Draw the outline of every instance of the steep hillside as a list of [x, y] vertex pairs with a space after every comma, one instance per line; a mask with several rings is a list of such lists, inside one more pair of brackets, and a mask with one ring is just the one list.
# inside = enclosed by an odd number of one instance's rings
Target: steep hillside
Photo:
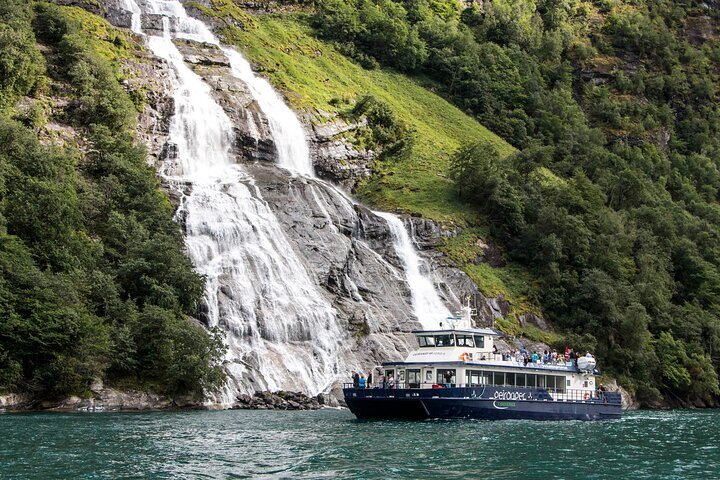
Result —
[[718, 173], [720, 166], [718, 92], [720, 65], [718, 30], [720, 23], [716, 2], [673, 2], [666, 0], [607, 0], [560, 2], [541, 0], [495, 0], [464, 5], [450, 0], [322, 0], [311, 21], [316, 33], [368, 67], [381, 65], [433, 80], [438, 91], [522, 151], [505, 159], [484, 143], [468, 143], [453, 158], [451, 176], [460, 195], [487, 216], [491, 237], [503, 244], [510, 257], [528, 267], [539, 282], [540, 302], [548, 319], [569, 334], [569, 344], [597, 351], [604, 362], [648, 405], [663, 399], [672, 403], [717, 404], [719, 392], [717, 370], [720, 365], [720, 261], [720, 230]]
[[[482, 141], [494, 146], [501, 156], [511, 155], [516, 149], [446, 100], [426, 88], [421, 81], [389, 69], [366, 69], [342, 54], [330, 44], [314, 37], [307, 14], [299, 13], [246, 16], [243, 28], [226, 25], [222, 31], [226, 40], [237, 45], [288, 99], [297, 110], [306, 112], [313, 123], [319, 124], [332, 119], [351, 115], [357, 102], [368, 95], [388, 106], [391, 113], [397, 121], [409, 127], [412, 145], [408, 152], [379, 160], [373, 164], [374, 174], [356, 187], [354, 193], [377, 209], [418, 214], [446, 225], [463, 227], [462, 235], [447, 240], [447, 245], [442, 248], [473, 280], [487, 297], [504, 296], [511, 304], [511, 316], [498, 324], [508, 333], [528, 335], [537, 340], [550, 341], [557, 338], [528, 326], [519, 327], [517, 316], [529, 312], [537, 312], [535, 282], [527, 271], [515, 265], [506, 266], [497, 251], [494, 267], [484, 261], [488, 247], [480, 238], [487, 237], [486, 222], [475, 208], [456, 194], [453, 182], [448, 178], [451, 156], [462, 144], [469, 141]], [[232, 21], [226, 11], [217, 8], [204, 11]], [[362, 146], [365, 139], [356, 135], [348, 137], [350, 141]]]
[[416, 212], [434, 220], [465, 224], [476, 216], [468, 205], [460, 201], [454, 192], [452, 182], [447, 179], [450, 156], [464, 141], [476, 139], [491, 142], [504, 156], [514, 151], [513, 147], [443, 99], [422, 87], [418, 82], [398, 73], [382, 69], [366, 70], [340, 53], [330, 45], [313, 37], [305, 14], [257, 15], [248, 29], [229, 28], [224, 31], [227, 40], [237, 45], [281, 91], [285, 92], [294, 108], [311, 112], [317, 122], [331, 116], [349, 112], [354, 104], [365, 95], [370, 95], [388, 105], [395, 116], [414, 130], [415, 142], [410, 153], [403, 158], [380, 163], [376, 177], [359, 187], [357, 193], [382, 209]]
[[146, 159], [147, 153], [132, 137], [143, 96], [141, 92], [124, 89], [123, 83], [151, 60], [128, 31], [115, 29], [102, 19], [79, 8], [61, 7], [43, 2], [5, 1], [0, 8], [0, 255], [0, 393], [17, 392], [44, 399], [73, 395], [91, 396], [90, 386], [104, 381], [127, 388], [143, 388], [170, 395], [187, 395], [199, 401], [205, 390], [222, 384], [224, 376], [218, 365], [223, 349], [221, 341], [190, 321], [203, 291], [203, 281], [184, 254], [181, 228], [172, 218], [174, 210]]

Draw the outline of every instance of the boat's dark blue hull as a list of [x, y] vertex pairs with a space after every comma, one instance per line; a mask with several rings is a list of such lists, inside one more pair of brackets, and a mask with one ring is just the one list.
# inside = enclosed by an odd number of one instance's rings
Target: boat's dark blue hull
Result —
[[477, 388], [415, 389], [366, 389], [348, 388], [344, 389], [346, 405], [358, 418], [413, 419], [470, 419], [491, 420], [514, 419], [549, 420], [594, 420], [617, 419], [622, 415], [619, 395], [609, 393], [601, 399], [593, 398], [573, 400], [555, 400], [544, 390], [483, 387]]

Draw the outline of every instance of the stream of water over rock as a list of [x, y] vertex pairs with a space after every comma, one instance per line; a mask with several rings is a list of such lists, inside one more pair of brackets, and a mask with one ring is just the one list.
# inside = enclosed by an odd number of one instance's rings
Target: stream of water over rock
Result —
[[[163, 162], [159, 172], [168, 186], [178, 192], [181, 200], [177, 215], [184, 223], [188, 253], [198, 272], [206, 277], [204, 315], [209, 326], [219, 326], [227, 333], [229, 382], [220, 402], [230, 405], [238, 393], [256, 390], [296, 390], [314, 394], [327, 390], [346, 375], [348, 367], [344, 362], [350, 342], [345, 341], [349, 334], [341, 323], [333, 306], [319, 290], [318, 281], [289, 243], [277, 217], [269, 207], [248, 171], [233, 161], [233, 122], [214, 98], [210, 86], [190, 68], [175, 42], [180, 39], [218, 46], [229, 60], [232, 74], [245, 83], [267, 119], [277, 151], [278, 165], [301, 177], [314, 178], [311, 156], [303, 128], [296, 116], [267, 81], [256, 76], [247, 61], [235, 50], [222, 46], [207, 26], [197, 19], [188, 16], [179, 0], [123, 0], [131, 13], [133, 30], [142, 34], [142, 19], [152, 15], [162, 19], [162, 34], [148, 34], [149, 49], [171, 67], [174, 109], [169, 130], [170, 155]], [[430, 280], [421, 273], [421, 263], [401, 220], [390, 214], [382, 214], [390, 226], [396, 251], [403, 264], [415, 315], [423, 327], [434, 327], [449, 314]], [[342, 208], [355, 215], [351, 199], [338, 189], [323, 184], [332, 192], [334, 205], [346, 203]], [[319, 209], [329, 219], [327, 195], [312, 185], [310, 189]], [[348, 288], [358, 288], [348, 279]]]

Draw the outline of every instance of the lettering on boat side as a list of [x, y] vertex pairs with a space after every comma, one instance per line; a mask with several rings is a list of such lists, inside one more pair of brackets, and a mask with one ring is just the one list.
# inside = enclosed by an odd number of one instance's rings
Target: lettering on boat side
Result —
[[503, 401], [495, 401], [494, 400], [493, 405], [496, 409], [505, 409], [517, 406], [515, 402]]
[[526, 392], [506, 391], [495, 391], [492, 397], [493, 399], [506, 400], [528, 400], [532, 398], [532, 394], [528, 395]]

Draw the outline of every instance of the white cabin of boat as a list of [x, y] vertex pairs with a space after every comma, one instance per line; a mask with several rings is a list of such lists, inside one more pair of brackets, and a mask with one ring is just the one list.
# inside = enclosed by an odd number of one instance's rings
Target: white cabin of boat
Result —
[[470, 313], [463, 316], [450, 317], [440, 329], [414, 331], [419, 348], [409, 353], [403, 362], [384, 362], [381, 368], [386, 378], [392, 377], [400, 388], [431, 388], [488, 386], [541, 389], [564, 396], [577, 396], [581, 399], [591, 396], [596, 392], [596, 380], [595, 359], [591, 356], [583, 356], [577, 365], [571, 361], [551, 364], [539, 362], [526, 364], [513, 357], [495, 352], [494, 341], [503, 334], [493, 329], [485, 328], [471, 328]]

